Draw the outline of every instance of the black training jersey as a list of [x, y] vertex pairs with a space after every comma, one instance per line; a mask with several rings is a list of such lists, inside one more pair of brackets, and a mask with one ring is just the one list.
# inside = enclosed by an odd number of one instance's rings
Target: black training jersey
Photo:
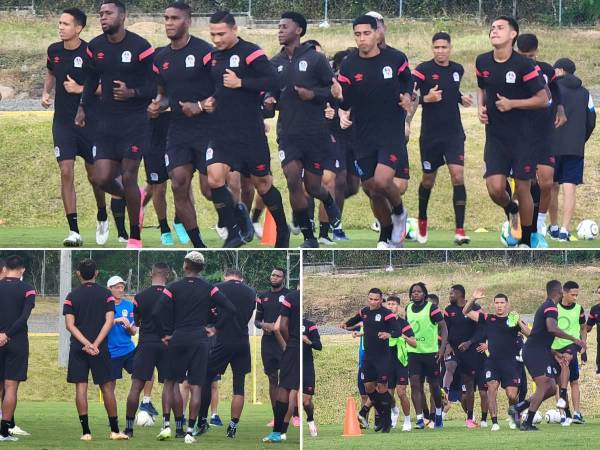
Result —
[[153, 285], [139, 292], [134, 296], [133, 301], [134, 308], [133, 311], [135, 322], [139, 327], [139, 343], [155, 342], [159, 342], [161, 338], [158, 334], [152, 317], [154, 309], [163, 293], [164, 286], [157, 285]]
[[[212, 68], [211, 73], [215, 88], [216, 109], [215, 113], [217, 135], [226, 138], [241, 139], [264, 135], [264, 130], [262, 102], [264, 92], [277, 90], [278, 83], [276, 71], [269, 62], [264, 51], [256, 45], [239, 38], [237, 43], [231, 48], [224, 50], [214, 50], [211, 55]], [[242, 81], [242, 87], [237, 89], [226, 88], [223, 83], [223, 76], [227, 70], [233, 71]]]
[[[449, 304], [445, 309], [444, 314], [444, 318], [446, 322], [448, 330], [448, 342], [453, 348], [455, 352], [458, 351], [458, 346], [462, 343], [471, 340], [475, 334], [477, 326], [477, 323], [466, 317], [463, 313], [463, 308], [455, 304]], [[478, 304], [474, 304], [472, 310], [478, 312], [481, 308]]]
[[303, 342], [303, 348], [302, 352], [303, 358], [303, 363], [305, 367], [314, 365], [313, 356], [313, 349], [318, 351], [322, 350], [322, 345], [318, 329], [315, 323], [307, 319], [303, 319], [303, 324], [302, 328], [303, 336], [305, 336], [311, 341], [310, 345]]
[[218, 332], [218, 337], [221, 342], [228, 342], [237, 341], [248, 338], [248, 325], [254, 312], [256, 304], [256, 290], [239, 281], [230, 280], [217, 284], [217, 288], [232, 302], [236, 310], [234, 317], [224, 323], [223, 328]]
[[512, 327], [508, 325], [508, 317], [501, 317], [494, 314], [486, 314], [480, 311], [478, 323], [484, 326], [485, 334], [487, 338], [489, 357], [495, 360], [512, 360], [517, 356], [520, 350], [521, 346], [518, 336], [521, 329], [517, 323]]
[[389, 355], [389, 340], [379, 338], [378, 333], [383, 332], [389, 333], [394, 337], [400, 336], [401, 332], [398, 326], [398, 320], [396, 315], [384, 306], [374, 310], [370, 310], [368, 306], [359, 311], [357, 315], [346, 321], [346, 326], [351, 327], [362, 322], [364, 331], [363, 342], [365, 354], [365, 358], [375, 358], [382, 357], [387, 358]]
[[286, 347], [293, 348], [299, 347], [300, 339], [300, 293], [298, 289], [287, 293], [284, 299], [281, 303], [280, 315], [289, 319], [288, 331], [289, 339]]
[[211, 54], [213, 47], [205, 41], [192, 35], [186, 46], [180, 49], [172, 49], [170, 45], [159, 49], [154, 58], [153, 70], [157, 74], [158, 84], [165, 88], [172, 113], [172, 121], [182, 121], [190, 126], [207, 126], [211, 121], [212, 114], [202, 113], [196, 117], [188, 118], [183, 115], [179, 102], [197, 102], [211, 96], [214, 91], [214, 85], [211, 76]]
[[359, 143], [357, 150], [361, 155], [371, 151], [378, 146], [399, 145], [404, 142], [405, 111], [399, 104], [401, 93], [412, 93], [413, 87], [407, 56], [400, 51], [385, 47], [377, 56], [370, 58], [362, 58], [357, 51], [350, 53], [342, 63], [338, 77], [343, 91], [343, 101], [340, 107], [345, 110], [352, 107], [353, 119], [353, 125], [356, 129], [357, 138]]
[[[450, 60], [449, 66], [441, 66], [432, 59], [417, 66], [412, 73], [416, 88], [420, 93], [422, 108], [421, 139], [432, 139], [445, 138], [460, 135], [464, 138], [464, 134], [459, 107], [461, 100], [460, 84], [464, 74], [463, 66]], [[436, 85], [442, 92], [442, 101], [426, 104], [422, 99]]]
[[548, 107], [531, 111], [533, 118], [533, 122], [534, 130], [543, 138], [548, 138], [553, 131], [554, 127], [554, 119], [556, 111], [556, 106], [561, 103], [560, 91], [556, 82], [557, 78], [553, 68], [550, 64], [540, 61], [534, 62], [535, 68], [542, 77], [547, 87], [551, 97], [551, 100]]
[[7, 277], [0, 281], [0, 333], [4, 333], [10, 338], [15, 338], [21, 336], [27, 336], [27, 320], [35, 304], [36, 291], [31, 284], [21, 281], [19, 278]]
[[[106, 115], [145, 111], [150, 101], [156, 94], [156, 85], [152, 65], [154, 49], [147, 40], [132, 32], [126, 31], [125, 39], [118, 43], [110, 43], [105, 34], [100, 35], [90, 41], [86, 50], [88, 57], [86, 63], [88, 75], [84, 89], [82, 103], [87, 106], [94, 95], [99, 81], [102, 87], [102, 93], [99, 108], [100, 113]], [[135, 90], [135, 96], [124, 101], [117, 101], [113, 99], [113, 89], [115, 81], [123, 81], [128, 88]]]
[[528, 99], [545, 87], [544, 79], [539, 75], [532, 60], [513, 51], [508, 60], [502, 63], [496, 62], [491, 51], [478, 56], [476, 60], [476, 73], [479, 88], [484, 89], [485, 93], [488, 121], [486, 132], [504, 139], [508, 138], [518, 140], [529, 135], [532, 116], [530, 111], [519, 109], [515, 109], [505, 112], [500, 112], [495, 105], [499, 95], [511, 99]]
[[600, 304], [595, 304], [597, 305], [592, 306], [589, 313], [586, 324], [593, 329], [594, 325], [598, 325], [597, 334], [597, 342], [600, 343]]
[[556, 304], [551, 299], [547, 299], [537, 310], [534, 317], [534, 323], [530, 335], [524, 345], [531, 347], [540, 347], [546, 349], [550, 349], [555, 337], [553, 334], [548, 331], [546, 324], [546, 318], [553, 318], [558, 321], [558, 310]]
[[[277, 99], [276, 107], [279, 111], [277, 126], [278, 136], [288, 136], [312, 134], [324, 134], [327, 130], [327, 125], [324, 110], [327, 101], [331, 95], [330, 91], [333, 75], [330, 65], [324, 55], [318, 52], [312, 44], [303, 44], [295, 49], [291, 59], [285, 49], [271, 59], [271, 64], [277, 71], [279, 82], [279, 90], [270, 93]], [[296, 86], [312, 90], [315, 94], [315, 98], [310, 101], [303, 101], [295, 90]]]
[[[256, 300], [257, 304], [256, 311], [255, 320], [270, 323], [275, 323], [281, 312], [281, 303], [285, 298], [286, 295], [291, 291], [284, 287], [280, 290], [276, 292], [271, 290], [262, 292], [258, 294]], [[277, 341], [275, 335], [272, 333], [263, 333], [262, 338], [263, 342], [268, 341], [275, 344]]]
[[[70, 292], [64, 300], [63, 309], [63, 315], [72, 314], [75, 319], [75, 325], [84, 336], [92, 343], [97, 337], [105, 323], [107, 312], [114, 312], [115, 300], [109, 290], [95, 283], [90, 282], [86, 282]], [[81, 343], [73, 336], [71, 336], [71, 345], [78, 345]], [[109, 345], [106, 338], [101, 344], [102, 347]]]

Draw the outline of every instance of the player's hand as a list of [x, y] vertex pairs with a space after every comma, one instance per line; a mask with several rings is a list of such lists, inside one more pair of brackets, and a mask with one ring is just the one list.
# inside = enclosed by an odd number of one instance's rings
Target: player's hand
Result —
[[485, 353], [488, 349], [488, 344], [484, 342], [485, 343], [481, 343], [476, 347], [476, 351], [480, 353]]
[[479, 106], [478, 111], [478, 115], [480, 123], [487, 125], [489, 122], [487, 112], [487, 107], [485, 106]]
[[579, 339], [573, 342], [582, 349], [579, 351], [581, 352], [585, 352], [587, 349], [587, 345], [586, 341]]
[[183, 102], [179, 101], [179, 104], [181, 108], [182, 113], [187, 117], [190, 118], [198, 115], [202, 113], [202, 111], [199, 106], [197, 102]]
[[265, 134], [268, 135], [270, 131], [270, 125], [265, 121], [263, 121], [264, 128], [265, 130]]
[[298, 95], [301, 100], [306, 101], [310, 101], [314, 99], [315, 95], [314, 91], [311, 90], [303, 87], [298, 86], [294, 86], [294, 88]]
[[408, 144], [410, 139], [410, 134], [411, 130], [410, 125], [408, 122], [405, 122], [405, 143]]
[[67, 93], [74, 94], [81, 94], [83, 91], [83, 87], [84, 86], [80, 85], [67, 74], [67, 80], [63, 82], [63, 85]]
[[312, 343], [309, 338], [305, 335], [303, 335], [303, 342], [308, 345], [311, 345]]
[[122, 317], [120, 321], [121, 322], [123, 327], [126, 328], [128, 328], [132, 325], [126, 317]]
[[326, 107], [324, 111], [325, 117], [326, 119], [330, 120], [334, 119], [335, 115], [335, 109], [331, 107], [330, 103], [328, 101], [326, 104]]
[[470, 347], [472, 343], [471, 341], [466, 341], [459, 344], [458, 349], [463, 352], [467, 351]]
[[412, 109], [412, 105], [411, 94], [407, 93], [400, 94], [399, 100], [399, 104], [406, 112], [410, 112]]
[[112, 82], [114, 83], [113, 90], [113, 99], [116, 101], [125, 101], [134, 96], [134, 90], [127, 87], [124, 81], [116, 80]]
[[378, 338], [382, 340], [386, 340], [390, 339], [391, 335], [390, 333], [386, 332], [379, 332], [378, 334]]
[[205, 327], [207, 334], [208, 337], [211, 337], [216, 335], [217, 331], [215, 327], [213, 326], [209, 327]]
[[473, 291], [472, 296], [472, 298], [476, 301], [485, 298], [485, 293], [483, 289], [481, 288], [477, 288]]
[[444, 349], [442, 349], [440, 348], [437, 353], [436, 356], [436, 360], [439, 364], [440, 363], [444, 360], [444, 356], [445, 352]]
[[341, 129], [347, 129], [351, 127], [353, 122], [350, 119], [350, 111], [345, 111], [341, 109], [338, 110], [338, 114], [340, 121], [340, 125]]
[[208, 113], [213, 113], [216, 109], [216, 102], [215, 98], [211, 96], [206, 99], [201, 101], [202, 108]]
[[565, 125], [568, 119], [565, 113], [563, 105], [558, 105], [554, 123], [555, 128], [559, 128]]
[[333, 77], [332, 80], [331, 93], [332, 97], [338, 100], [343, 100], [343, 93], [341, 85], [335, 77]]
[[44, 109], [48, 109], [51, 106], [52, 102], [51, 98], [49, 93], [45, 92], [42, 95], [41, 101], [41, 105]]
[[270, 96], [266, 96], [263, 101], [263, 105], [266, 110], [271, 111], [275, 108], [275, 103], [276, 105], [277, 101], [275, 98], [275, 97], [268, 95]]
[[447, 344], [446, 348], [444, 352], [444, 357], [446, 358], [451, 356], [455, 354], [454, 350], [450, 344]]
[[161, 340], [164, 345], [168, 346], [169, 342], [172, 338], [172, 335], [168, 335], [161, 338]]
[[7, 344], [9, 339], [8, 340], [8, 336], [4, 333], [0, 333], [0, 347], [1, 347]]
[[442, 96], [443, 90], [440, 90], [438, 85], [435, 85], [434, 87], [429, 90], [428, 94], [426, 94], [423, 98], [423, 102], [426, 103], [434, 103], [439, 102], [442, 100]]
[[263, 322], [262, 327], [263, 331], [268, 333], [272, 333], [274, 330], [274, 323]]
[[501, 112], [507, 112], [511, 110], [512, 108], [512, 101], [509, 99], [500, 95], [501, 94], [497, 94], [496, 108]]
[[346, 330], [348, 329], [347, 325], [343, 322], [339, 324], [339, 328]]
[[84, 108], [80, 105], [78, 108], [74, 121], [75, 125], [82, 128], [85, 127], [86, 121], [85, 123], [86, 117], [86, 116]]
[[160, 105], [159, 101], [155, 98], [156, 99], [152, 99], [151, 103], [148, 106], [147, 110], [149, 118], [154, 119], [158, 118], [160, 114]]
[[242, 83], [241, 79], [237, 76], [235, 72], [229, 69], [226, 69], [225, 73], [223, 75], [223, 85], [228, 88], [236, 89], [242, 87]]
[[473, 100], [471, 96], [472, 95], [465, 95], [461, 96], [461, 103], [463, 106], [464, 107], [471, 107], [473, 104]]

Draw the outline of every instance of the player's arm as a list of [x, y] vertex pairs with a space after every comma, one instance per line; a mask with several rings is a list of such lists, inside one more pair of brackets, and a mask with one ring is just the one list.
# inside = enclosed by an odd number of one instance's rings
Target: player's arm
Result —
[[284, 343], [287, 343], [289, 340], [289, 316], [280, 315], [274, 325], [274, 331], [276, 335], [282, 338]]
[[218, 330], [221, 329], [226, 322], [231, 319], [235, 319], [236, 308], [232, 302], [215, 286], [211, 290], [210, 294], [211, 302], [216, 306], [218, 313], [218, 319], [215, 324], [215, 328]]
[[67, 313], [65, 316], [65, 326], [67, 330], [73, 337], [83, 345], [84, 349], [92, 345], [92, 344], [81, 332], [75, 324], [75, 316], [71, 313]]
[[320, 339], [320, 335], [318, 329], [316, 325], [311, 325], [313, 326], [309, 327], [308, 333], [308, 337], [310, 341], [310, 344], [313, 349], [318, 351], [322, 350], [322, 344]]
[[362, 319], [359, 311], [359, 313], [349, 319], [345, 322], [340, 323], [340, 328], [348, 330], [350, 330], [361, 322], [362, 322]]
[[327, 60], [323, 55], [316, 53], [318, 58], [317, 60], [316, 71], [317, 85], [312, 90], [314, 94], [314, 101], [320, 103], [332, 100], [331, 99], [331, 91], [332, 81], [334, 74]]
[[278, 89], [278, 77], [276, 71], [267, 58], [265, 52], [261, 49], [257, 49], [246, 57], [246, 64], [253, 69], [255, 76], [251, 77], [245, 77], [240, 79], [233, 71], [226, 69], [226, 74], [224, 78], [229, 75], [236, 85], [229, 86], [225, 84], [226, 87], [230, 87], [235, 88], [235, 86], [246, 90], [257, 91], [274, 91]]
[[[281, 330], [281, 324], [283, 317], [280, 315], [274, 324], [273, 331], [277, 342], [281, 349], [285, 351], [287, 344], [287, 339], [289, 339], [289, 335], [287, 333], [285, 337], [283, 336]], [[284, 316], [285, 320], [286, 334], [288, 329], [289, 323], [288, 318]]]
[[588, 92], [588, 104], [586, 118], [586, 133], [585, 138], [586, 142], [588, 141], [595, 128], [596, 124], [596, 115], [595, 108], [592, 96]]
[[441, 340], [437, 356], [438, 361], [442, 361], [446, 351], [446, 347], [448, 343], [448, 330], [447, 325], [441, 312], [438, 308], [437, 308], [430, 312], [430, 318], [432, 322], [438, 324], [439, 331], [439, 335], [441, 338]]
[[586, 325], [586, 329], [587, 333], [591, 332], [593, 328], [596, 323], [598, 315], [598, 311], [596, 307], [594, 305], [591, 309], [587, 319]]
[[580, 339], [587, 343], [587, 333], [586, 318], [584, 309], [581, 307], [580, 315], [579, 319], [580, 329]]
[[401, 331], [402, 332], [402, 336], [401, 337], [406, 341], [408, 345], [414, 348], [416, 348], [417, 345], [416, 338], [413, 331], [411, 326], [407, 323]]
[[586, 349], [586, 344], [584, 341], [577, 337], [572, 336], [562, 330], [558, 326], [557, 317], [552, 317], [552, 315], [546, 314], [546, 324], [548, 331], [556, 337], [564, 339], [571, 341], [579, 346], [584, 350]]
[[158, 335], [163, 341], [169, 337], [170, 330], [173, 330], [174, 315], [173, 310], [174, 306], [173, 301], [174, 294], [169, 289], [165, 288], [162, 293], [162, 294], [154, 306], [152, 313], [152, 321], [156, 329]]
[[531, 331], [531, 330], [528, 326], [523, 320], [519, 320], [518, 323], [520, 330], [521, 334], [522, 334], [527, 337], [530, 335]]
[[18, 318], [13, 323], [5, 333], [8, 338], [10, 338], [14, 335], [26, 329], [27, 322], [30, 316], [31, 312], [35, 305], [35, 290], [31, 289], [25, 292], [25, 301], [22, 312]]
[[114, 317], [114, 311], [107, 310], [105, 314], [105, 322], [97, 336], [92, 345], [97, 349], [98, 349], [101, 344], [104, 340], [110, 331], [113, 325]]
[[261, 298], [257, 296], [256, 299], [257, 306], [256, 307], [255, 319], [254, 324], [256, 328], [263, 329], [265, 322], [263, 322], [264, 316], [264, 307], [263, 307]]
[[86, 77], [80, 102], [80, 111], [82, 108], [85, 112], [85, 107], [92, 102], [95, 101], [96, 94], [100, 81], [100, 74], [95, 63], [93, 50], [89, 46], [86, 50], [88, 57], [85, 61], [84, 66], [83, 65]]
[[51, 93], [55, 86], [56, 82], [56, 78], [51, 68], [49, 60], [48, 62], [48, 66], [46, 74], [43, 85], [43, 89], [41, 101], [41, 105], [46, 109], [50, 107], [51, 103]]

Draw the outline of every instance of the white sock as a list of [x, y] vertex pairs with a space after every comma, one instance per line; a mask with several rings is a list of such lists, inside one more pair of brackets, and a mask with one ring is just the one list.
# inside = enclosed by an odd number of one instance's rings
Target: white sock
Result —
[[441, 415], [442, 413], [442, 408], [437, 408], [436, 406], [435, 411], [436, 409], [436, 415]]
[[187, 427], [187, 433], [188, 433], [192, 434], [193, 432], [193, 428]]
[[568, 233], [568, 231], [565, 227], [561, 227], [560, 229], [560, 233]]
[[546, 213], [542, 213], [540, 212], [538, 213], [537, 226], [537, 231], [538, 233], [542, 233], [543, 231], [543, 227], [545, 223]]
[[416, 420], [419, 421], [419, 420], [423, 420], [423, 414], [417, 414], [416, 416]]
[[405, 416], [404, 419], [404, 424], [410, 424], [411, 422], [411, 417], [409, 416]]
[[151, 397], [149, 396], [144, 396], [143, 399], [142, 403], [146, 404], [151, 402]]
[[550, 228], [553, 232], [554, 231], [559, 229], [559, 226], [555, 224], [551, 224]]

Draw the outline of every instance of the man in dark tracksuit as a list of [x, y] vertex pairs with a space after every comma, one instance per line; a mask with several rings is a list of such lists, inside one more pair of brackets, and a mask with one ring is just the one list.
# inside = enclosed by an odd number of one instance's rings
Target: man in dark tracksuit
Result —
[[[588, 90], [582, 86], [582, 81], [574, 75], [576, 68], [574, 62], [567, 58], [560, 58], [554, 65], [564, 108], [568, 120], [565, 125], [554, 130], [552, 137], [553, 145], [557, 157], [554, 182], [555, 182], [551, 204], [549, 211], [551, 223], [550, 236], [563, 242], [570, 241], [569, 226], [575, 207], [576, 186], [583, 183], [584, 154], [585, 144], [595, 128], [596, 116], [593, 100]], [[563, 186], [564, 201], [562, 222], [559, 230], [558, 219], [558, 196], [560, 185]]]

